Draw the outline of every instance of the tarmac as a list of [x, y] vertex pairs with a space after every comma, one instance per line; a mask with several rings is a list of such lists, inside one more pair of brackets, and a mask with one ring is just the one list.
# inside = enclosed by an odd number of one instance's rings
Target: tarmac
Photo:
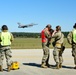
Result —
[[74, 58], [72, 57], [71, 50], [69, 47], [67, 50], [66, 48], [63, 54], [63, 61], [64, 59], [63, 63], [62, 68], [58, 69], [55, 69], [53, 68], [55, 64], [55, 62], [53, 58], [53, 54], [51, 53], [53, 53], [53, 49], [50, 49], [50, 58], [49, 62], [52, 66], [52, 68], [46, 68], [48, 69], [42, 68], [40, 67], [43, 54], [43, 50], [41, 49], [12, 49], [12, 60], [14, 61], [18, 61], [19, 63], [19, 65], [20, 69], [16, 70], [12, 70], [9, 72], [7, 72], [6, 60], [4, 58], [4, 63], [3, 67], [4, 71], [2, 72], [0, 72], [0, 75], [76, 75], [76, 69], [73, 69], [75, 65], [74, 64]]

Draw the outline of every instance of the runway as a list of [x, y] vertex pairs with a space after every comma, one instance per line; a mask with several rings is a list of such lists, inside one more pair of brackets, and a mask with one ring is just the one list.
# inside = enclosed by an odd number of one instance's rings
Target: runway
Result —
[[[3, 64], [4, 71], [2, 72], [0, 72], [0, 75], [76, 75], [76, 71], [74, 68], [73, 70], [74, 64], [74, 60], [71, 53], [71, 49], [68, 48], [67, 50], [66, 48], [63, 54], [63, 58], [64, 62], [63, 60], [63, 65], [61, 69], [58, 70], [58, 69], [49, 68], [45, 69], [40, 67], [43, 54], [43, 50], [41, 49], [12, 49], [12, 60], [14, 61], [18, 61], [19, 63], [20, 69], [18, 70], [12, 70], [9, 72], [7, 72], [6, 68], [7, 66], [6, 65], [6, 61], [4, 58], [4, 66]], [[51, 65], [55, 65], [55, 62], [54, 61], [52, 51], [53, 53], [53, 49], [50, 49], [50, 58], [49, 62]]]

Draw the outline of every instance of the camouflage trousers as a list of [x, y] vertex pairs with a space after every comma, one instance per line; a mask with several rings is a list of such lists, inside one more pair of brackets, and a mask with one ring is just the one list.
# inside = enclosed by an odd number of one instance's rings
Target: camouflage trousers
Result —
[[49, 48], [50, 47], [45, 44], [47, 43], [42, 43], [43, 52], [42, 63], [44, 63], [48, 64], [49, 60], [50, 53]]
[[9, 59], [13, 56], [11, 56], [11, 51], [9, 46], [7, 47], [1, 47], [0, 50], [0, 65], [3, 66], [4, 55], [6, 59], [7, 66], [10, 66], [12, 63], [13, 62]]
[[72, 55], [74, 58], [74, 63], [76, 66], [76, 44], [72, 44]]
[[53, 54], [53, 55], [55, 62], [60, 64], [61, 63], [62, 65], [63, 60], [61, 48], [54, 47]]

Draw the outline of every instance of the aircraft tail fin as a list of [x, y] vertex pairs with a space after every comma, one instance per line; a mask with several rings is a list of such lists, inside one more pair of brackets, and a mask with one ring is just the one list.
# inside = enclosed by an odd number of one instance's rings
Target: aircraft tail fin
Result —
[[21, 23], [18, 22], [17, 24], [20, 26], [17, 27], [21, 27]]

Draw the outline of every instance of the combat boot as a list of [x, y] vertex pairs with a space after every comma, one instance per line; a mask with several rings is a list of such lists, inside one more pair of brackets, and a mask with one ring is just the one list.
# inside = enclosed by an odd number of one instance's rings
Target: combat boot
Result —
[[11, 68], [11, 66], [8, 66], [7, 71], [10, 72]]
[[59, 63], [56, 64], [56, 69], [59, 69]]
[[73, 68], [76, 69], [76, 66]]
[[46, 63], [42, 63], [41, 66], [43, 68], [48, 68], [46, 65]]
[[1, 65], [0, 66], [0, 71], [3, 72], [3, 69]]
[[62, 64], [60, 62], [59, 67], [60, 68], [62, 68]]

